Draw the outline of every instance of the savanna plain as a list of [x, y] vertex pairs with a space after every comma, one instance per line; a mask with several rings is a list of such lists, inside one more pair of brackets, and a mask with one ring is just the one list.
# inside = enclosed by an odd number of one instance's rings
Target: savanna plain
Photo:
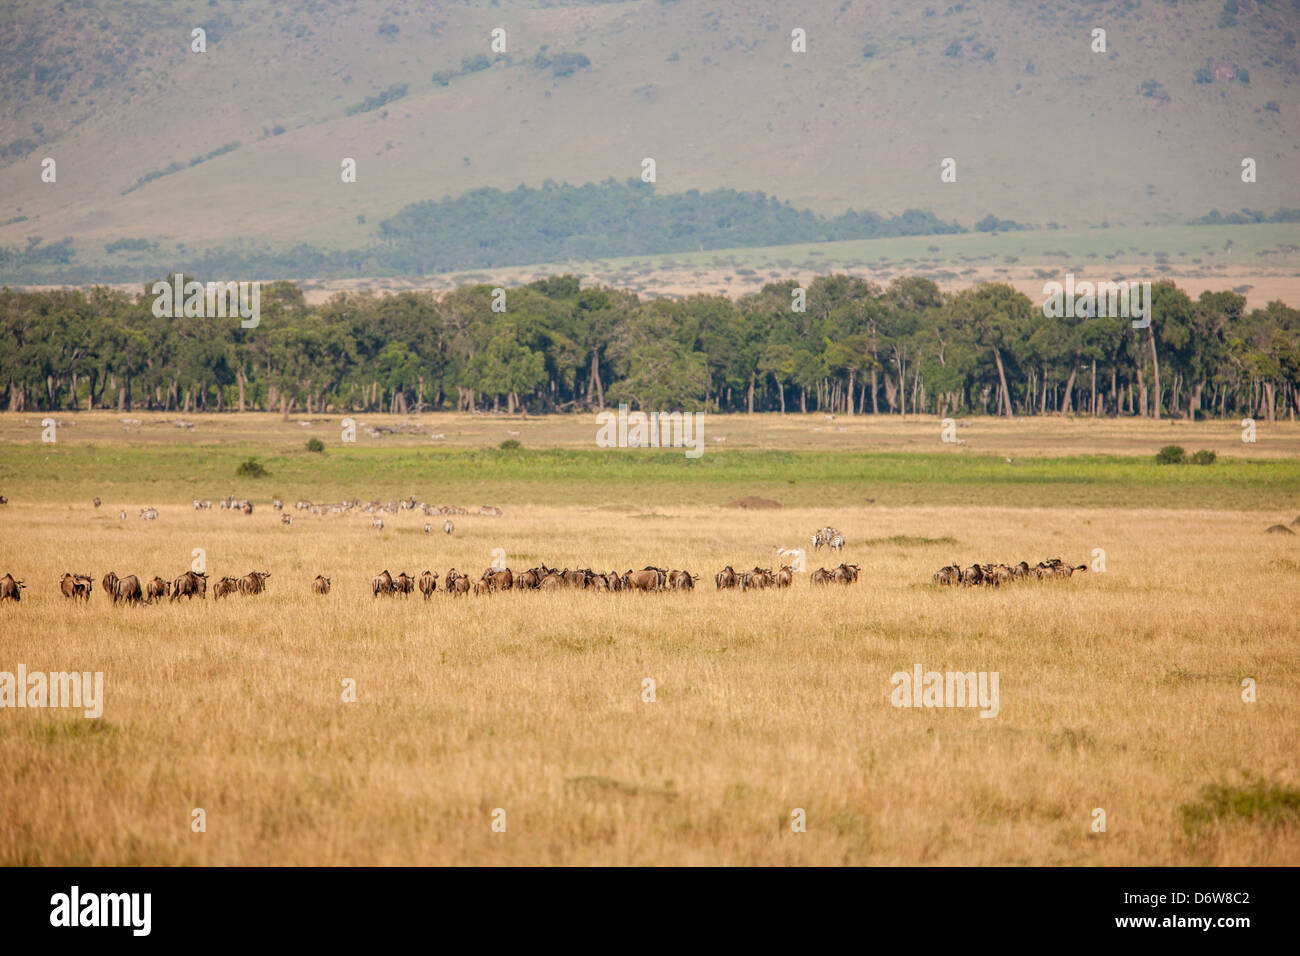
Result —
[[[208, 415], [178, 425], [173, 416], [87, 412], [60, 416], [54, 443], [43, 442], [39, 415], [0, 415], [0, 571], [25, 582], [21, 603], [0, 603], [0, 671], [103, 671], [103, 716], [89, 720], [74, 710], [0, 708], [0, 864], [1121, 865], [1300, 864], [1300, 625], [1300, 425], [1258, 422], [1258, 442], [1245, 445], [1237, 422], [966, 419], [948, 444], [933, 417], [709, 416], [698, 460], [677, 449], [597, 448], [595, 416], [360, 415], [356, 444], [340, 442], [340, 416]], [[623, 572], [652, 564], [702, 575], [693, 593], [512, 592], [451, 598], [441, 584], [452, 566], [476, 578], [496, 554], [516, 571], [539, 565]], [[98, 583], [106, 571], [172, 579], [188, 569], [200, 548], [210, 577], [271, 571], [265, 594], [113, 608]], [[891, 675], [923, 670], [999, 673], [999, 709], [893, 707]], [[717, 570], [779, 566], [778, 548], [807, 550], [807, 567], [859, 564], [857, 583], [816, 587], [800, 572], [787, 590], [715, 591]], [[969, 588], [936, 587], [930, 577], [943, 565], [1057, 558], [1089, 568], [1064, 580]], [[500, 507], [502, 515], [431, 516], [403, 509], [374, 529], [369, 514], [311, 515], [293, 503], [407, 498], [437, 505]], [[433, 598], [372, 596], [370, 579], [381, 570], [440, 573]], [[1155, 465], [1155, 450], [1170, 443], [1218, 452], [1212, 465]], [[65, 570], [95, 578], [87, 605], [59, 594]], [[811, 534], [831, 524], [846, 536], [842, 555], [812, 550]], [[191, 506], [231, 494], [253, 501], [252, 515]], [[312, 594], [316, 574], [332, 578], [330, 594]], [[266, 474], [236, 475], [250, 457]]]

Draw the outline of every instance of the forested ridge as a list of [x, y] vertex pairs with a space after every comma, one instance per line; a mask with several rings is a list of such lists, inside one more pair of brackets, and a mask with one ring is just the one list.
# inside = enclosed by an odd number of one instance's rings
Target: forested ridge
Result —
[[1126, 317], [1045, 318], [1041, 305], [1006, 284], [984, 284], [949, 294], [919, 277], [897, 278], [886, 287], [846, 275], [827, 275], [808, 284], [804, 311], [796, 310], [800, 286], [776, 282], [737, 300], [718, 295], [643, 300], [630, 290], [581, 286], [573, 276], [559, 276], [504, 290], [504, 311], [493, 311], [494, 289], [470, 284], [445, 293], [343, 294], [311, 307], [296, 284], [279, 282], [262, 286], [260, 325], [243, 329], [238, 318], [157, 318], [148, 286], [136, 295], [108, 289], [0, 292], [0, 395], [10, 411], [110, 408], [189, 412], [257, 409], [296, 412], [462, 409], [538, 413], [591, 409], [622, 402], [644, 410], [794, 411], [1015, 414], [1293, 416], [1300, 403], [1300, 311], [1278, 302], [1247, 312], [1243, 295], [1207, 291], [1194, 300], [1170, 281], [1153, 283], [1151, 327], [1135, 330]]

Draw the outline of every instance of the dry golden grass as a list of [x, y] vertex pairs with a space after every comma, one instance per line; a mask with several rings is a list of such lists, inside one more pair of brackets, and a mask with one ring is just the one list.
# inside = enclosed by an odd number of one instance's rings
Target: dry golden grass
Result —
[[[0, 513], [0, 566], [29, 584], [22, 605], [0, 605], [0, 669], [104, 670], [106, 704], [99, 722], [60, 710], [0, 710], [0, 864], [1300, 864], [1300, 824], [1293, 811], [1186, 826], [1183, 811], [1207, 785], [1297, 787], [1300, 655], [1295, 619], [1300, 538], [1265, 534], [1259, 514], [1105, 509], [837, 508], [751, 512], [648, 503], [644, 509], [512, 507], [502, 519], [459, 517], [454, 537], [422, 535], [423, 515], [402, 512], [380, 533], [362, 517], [299, 517], [287, 528], [268, 507], [248, 517], [163, 502], [155, 524], [78, 504], [14, 502]], [[486, 598], [372, 599], [368, 580], [377, 570], [483, 570], [499, 546], [515, 569], [537, 563], [625, 570], [652, 562], [705, 574], [695, 594], [507, 593]], [[715, 593], [710, 577], [721, 565], [773, 564], [775, 546], [800, 546], [827, 521], [846, 532], [845, 560], [863, 566], [858, 585], [814, 591], [803, 574], [787, 592]], [[271, 569], [270, 592], [258, 597], [114, 610], [98, 588], [104, 570], [173, 577], [189, 565], [192, 548], [204, 548], [212, 575]], [[974, 710], [894, 709], [889, 676], [920, 662], [926, 669], [1000, 672], [1000, 715], [982, 720]], [[1106, 550], [1107, 570], [1063, 582], [971, 591], [931, 589], [930, 573], [952, 560], [1090, 560], [1094, 547]], [[63, 601], [56, 586], [63, 570], [92, 572], [97, 584], [88, 608]], [[334, 577], [333, 594], [315, 598], [309, 583], [318, 571]], [[956, 539], [945, 544], [875, 541], [897, 536]], [[190, 832], [192, 808], [207, 811], [206, 833]], [[793, 809], [807, 810], [807, 833], [790, 832]], [[1257, 680], [1258, 702], [1243, 703], [1240, 682]], [[1090, 832], [1094, 807], [1107, 811], [1106, 833]], [[356, 680], [357, 702], [342, 702], [342, 679]], [[642, 679], [657, 681], [657, 701], [642, 702]], [[491, 831], [493, 809], [505, 808], [506, 832]]]

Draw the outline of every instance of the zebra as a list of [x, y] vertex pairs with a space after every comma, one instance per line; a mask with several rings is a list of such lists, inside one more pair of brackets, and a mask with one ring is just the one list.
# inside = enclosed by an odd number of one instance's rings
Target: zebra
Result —
[[431, 534], [432, 528], [430, 524], [426, 523], [423, 527], [424, 534]]
[[371, 527], [380, 530], [384, 529], [385, 525], [384, 518], [375, 516], [377, 517], [372, 517]]
[[446, 520], [443, 526], [444, 533], [448, 535], [452, 534], [454, 530], [454, 523], [450, 520]]
[[293, 520], [291, 515], [287, 514], [282, 514], [281, 519], [281, 523], [285, 525], [291, 525]]
[[158, 512], [156, 508], [150, 507], [141, 510], [140, 517], [145, 520], [154, 520], [158, 517]]
[[844, 536], [837, 531], [828, 543], [831, 548], [837, 551], [841, 551], [843, 549], [845, 542]]

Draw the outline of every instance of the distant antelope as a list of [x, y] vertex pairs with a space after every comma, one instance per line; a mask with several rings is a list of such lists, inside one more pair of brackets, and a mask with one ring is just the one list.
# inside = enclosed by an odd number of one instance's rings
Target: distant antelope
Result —
[[314, 594], [327, 595], [330, 591], [331, 583], [330, 579], [322, 575], [317, 575], [312, 584], [312, 590]]
[[293, 520], [291, 515], [287, 514], [281, 514], [281, 523], [285, 525], [291, 525]]

